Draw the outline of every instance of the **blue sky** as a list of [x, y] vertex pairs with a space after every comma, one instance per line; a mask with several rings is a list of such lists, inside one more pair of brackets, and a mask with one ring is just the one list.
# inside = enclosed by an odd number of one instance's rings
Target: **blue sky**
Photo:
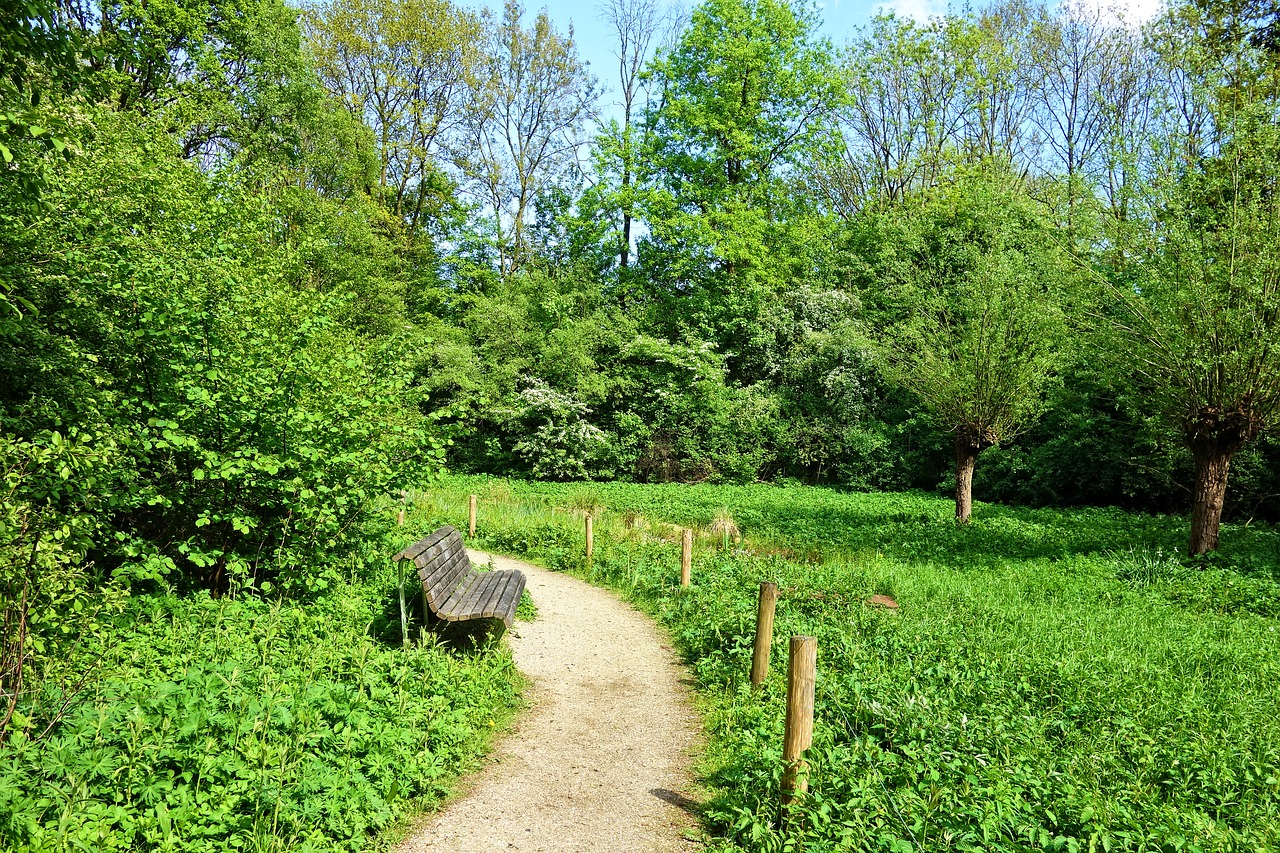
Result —
[[[526, 23], [540, 10], [545, 8], [558, 30], [565, 33], [571, 22], [580, 56], [586, 60], [604, 88], [616, 88], [616, 59], [614, 53], [614, 36], [600, 19], [598, 0], [543, 0], [522, 0], [526, 7]], [[822, 23], [821, 33], [838, 46], [843, 45], [855, 27], [867, 23], [878, 7], [892, 6], [902, 13], [922, 17], [945, 10], [945, 0], [850, 0], [826, 0], [817, 5]], [[500, 10], [502, 0], [463, 0], [463, 5], [478, 9], [487, 6], [496, 11]], [[697, 0], [667, 0], [667, 5], [678, 10], [691, 8]], [[601, 105], [605, 112], [609, 112], [608, 105], [617, 96], [606, 90]]]
[[[599, 0], [521, 0], [525, 5], [527, 22], [544, 7], [558, 30], [564, 33], [572, 23], [580, 56], [587, 61], [604, 90], [600, 103], [601, 111], [607, 116], [614, 113], [613, 105], [616, 99], [616, 64], [613, 35], [600, 19]], [[945, 13], [948, 7], [947, 0], [820, 0], [815, 4], [822, 23], [820, 32], [839, 48], [850, 39], [855, 29], [867, 24], [878, 9], [921, 20]], [[1155, 12], [1162, 0], [1068, 0], [1088, 7], [1112, 9], [1118, 6], [1127, 8], [1126, 17], [1131, 22], [1145, 20]], [[461, 0], [463, 5], [479, 9], [486, 5], [499, 12], [503, 0]], [[659, 0], [670, 7], [687, 12], [698, 0]], [[985, 4], [978, 0], [973, 5], [980, 7]]]

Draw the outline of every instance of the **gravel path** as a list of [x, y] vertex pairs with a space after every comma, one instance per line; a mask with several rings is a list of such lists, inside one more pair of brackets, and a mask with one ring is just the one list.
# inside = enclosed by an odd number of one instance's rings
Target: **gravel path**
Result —
[[[425, 851], [480, 853], [508, 851], [555, 851], [559, 853], [682, 853], [699, 848], [683, 836], [692, 827], [689, 762], [699, 730], [682, 669], [664, 636], [649, 619], [610, 593], [569, 576], [496, 555], [492, 559], [496, 568], [520, 568], [539, 613], [532, 623], [517, 622], [508, 636], [516, 664], [531, 682], [530, 706], [467, 794], [439, 813], [398, 848], [401, 853]], [[490, 555], [472, 551], [473, 563], [488, 563]]]

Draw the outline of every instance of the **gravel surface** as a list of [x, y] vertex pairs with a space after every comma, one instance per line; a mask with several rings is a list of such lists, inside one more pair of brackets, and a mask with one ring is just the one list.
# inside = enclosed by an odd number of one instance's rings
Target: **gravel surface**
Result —
[[[684, 837], [696, 824], [689, 763], [701, 729], [686, 686], [688, 678], [665, 637], [649, 619], [611, 593], [573, 578], [508, 558], [494, 556], [494, 568], [523, 570], [539, 614], [532, 623], [517, 622], [508, 636], [516, 664], [531, 682], [530, 705], [467, 793], [418, 829], [398, 850], [485, 853], [507, 851], [556, 851], [560, 853], [681, 853], [701, 847]], [[489, 563], [490, 555], [472, 551], [471, 558], [477, 564]]]

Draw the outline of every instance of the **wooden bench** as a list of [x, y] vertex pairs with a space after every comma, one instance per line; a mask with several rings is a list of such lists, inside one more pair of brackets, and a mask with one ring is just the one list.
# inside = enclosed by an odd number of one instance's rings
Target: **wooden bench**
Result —
[[472, 566], [460, 534], [452, 526], [445, 526], [396, 554], [393, 561], [410, 560], [416, 567], [421, 580], [424, 602], [437, 617], [450, 622], [484, 619], [499, 619], [509, 629], [526, 582], [525, 576], [519, 570], [476, 571]]

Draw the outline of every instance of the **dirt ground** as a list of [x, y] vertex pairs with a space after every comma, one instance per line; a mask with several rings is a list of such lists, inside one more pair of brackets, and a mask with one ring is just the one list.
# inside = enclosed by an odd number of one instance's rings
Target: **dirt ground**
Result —
[[[690, 765], [701, 728], [691, 703], [687, 674], [653, 622], [611, 593], [570, 577], [508, 558], [492, 557], [495, 568], [523, 570], [539, 614], [532, 623], [518, 622], [507, 636], [517, 667], [530, 679], [529, 705], [510, 735], [502, 741], [468, 792], [420, 827], [397, 849], [402, 853], [436, 852], [553, 851], [560, 853], [682, 853], [702, 846], [685, 838], [696, 826]], [[471, 551], [473, 563], [486, 564], [491, 556]]]

